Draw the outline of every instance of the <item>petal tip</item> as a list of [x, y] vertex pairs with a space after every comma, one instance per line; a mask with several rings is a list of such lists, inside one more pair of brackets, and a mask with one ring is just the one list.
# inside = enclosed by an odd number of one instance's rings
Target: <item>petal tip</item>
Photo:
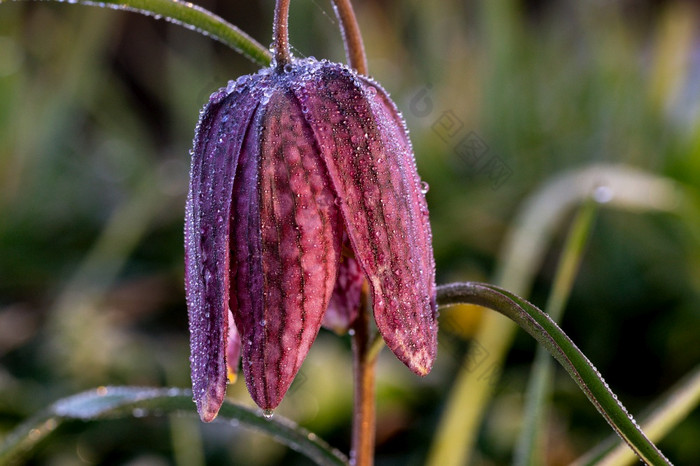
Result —
[[221, 405], [220, 403], [213, 403], [206, 401], [208, 402], [203, 403], [197, 407], [198, 412], [202, 421], [206, 423], [212, 422], [217, 416]]
[[195, 397], [194, 401], [195, 401], [198, 413], [202, 422], [209, 423], [215, 419], [223, 403], [225, 395], [225, 384], [223, 389], [215, 389], [212, 391], [208, 391], [200, 397]]
[[418, 353], [413, 355], [411, 359], [407, 365], [412, 372], [419, 376], [423, 377], [427, 375], [431, 372], [435, 358], [435, 354], [430, 354], [428, 351], [424, 350]]

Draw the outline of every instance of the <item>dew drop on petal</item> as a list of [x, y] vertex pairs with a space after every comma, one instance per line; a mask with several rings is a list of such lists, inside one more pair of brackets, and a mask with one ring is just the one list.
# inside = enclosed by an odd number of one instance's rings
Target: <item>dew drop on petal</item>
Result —
[[273, 417], [273, 410], [269, 409], [266, 409], [262, 411], [263, 418], [270, 419]]
[[429, 185], [427, 182], [423, 181], [422, 183], [421, 181], [421, 187], [420, 189], [423, 194], [426, 194], [429, 190]]

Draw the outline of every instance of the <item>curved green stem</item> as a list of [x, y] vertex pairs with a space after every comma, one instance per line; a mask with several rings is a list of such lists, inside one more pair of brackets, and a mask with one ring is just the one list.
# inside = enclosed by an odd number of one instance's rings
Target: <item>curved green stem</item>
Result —
[[[538, 465], [543, 463], [542, 434], [545, 430], [547, 401], [549, 397], [553, 368], [545, 349], [540, 346], [537, 350], [526, 393], [525, 414], [513, 462], [514, 466]], [[592, 228], [598, 207], [594, 200], [589, 200], [579, 210], [573, 222], [559, 260], [553, 285], [544, 311], [554, 322], [559, 322], [570, 295], [586, 244]]]
[[[641, 416], [641, 426], [652, 441], [659, 441], [694, 410], [700, 403], [700, 365], [698, 365], [663, 396], [661, 400], [645, 414]], [[572, 466], [620, 466], [630, 464], [634, 461], [633, 455], [617, 436], [612, 436], [592, 450], [574, 462]]]
[[525, 300], [507, 291], [491, 285], [467, 282], [441, 286], [437, 290], [438, 302], [441, 306], [463, 303], [480, 305], [497, 311], [515, 322], [537, 340], [564, 368], [587, 396], [591, 402], [616, 432], [642, 460], [651, 465], [667, 465], [671, 464], [651, 441], [645, 435], [624, 407], [610, 389], [599, 373], [586, 357], [556, 324], [542, 311]]
[[[499, 268], [496, 274], [495, 283], [520, 295], [527, 295], [553, 236], [571, 208], [601, 189], [612, 198], [602, 200], [611, 208], [641, 212], [650, 211], [675, 212], [687, 202], [685, 192], [673, 181], [621, 165], [596, 164], [559, 175], [528, 199], [507, 235], [502, 249]], [[466, 370], [468, 364], [463, 365], [456, 377], [435, 436], [428, 461], [429, 466], [455, 466], [468, 463], [485, 410], [489, 403], [498, 376], [517, 327], [497, 314], [486, 314], [475, 337], [480, 347], [477, 351], [487, 351], [490, 357], [490, 377], [484, 377], [477, 371]], [[467, 362], [473, 357], [475, 348], [464, 358]]]
[[[60, 400], [45, 410], [23, 423], [7, 436], [0, 445], [0, 464], [5, 464], [20, 455], [57, 428], [64, 420], [77, 419], [86, 421], [152, 415], [178, 414], [195, 415], [191, 391], [174, 388], [113, 387], [101, 387]], [[226, 401], [220, 410], [217, 420], [240, 424], [268, 435], [305, 455], [317, 464], [341, 466], [348, 464], [347, 458], [315, 435], [280, 416], [276, 416], [272, 419], [265, 418], [259, 411]]]
[[[100, 1], [82, 0], [74, 0], [77, 4], [130, 11], [167, 20], [195, 31], [219, 41], [240, 53], [255, 63], [264, 66], [269, 66], [272, 57], [268, 49], [235, 26], [209, 11], [192, 3], [175, 0], [104, 0]], [[0, 0], [1, 4], [6, 0]]]

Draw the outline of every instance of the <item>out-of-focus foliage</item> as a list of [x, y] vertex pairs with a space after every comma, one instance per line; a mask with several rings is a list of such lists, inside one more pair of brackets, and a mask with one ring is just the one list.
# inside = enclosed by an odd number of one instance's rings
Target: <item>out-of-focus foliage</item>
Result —
[[[132, 14], [63, 4], [0, 3], [0, 436], [56, 399], [98, 385], [119, 384], [186, 387], [189, 383], [188, 340], [183, 285], [182, 221], [191, 141], [199, 110], [211, 92], [256, 68], [230, 50], [183, 28]], [[527, 196], [562, 171], [598, 162], [623, 163], [700, 189], [700, 11], [691, 2], [635, 0], [615, 2], [407, 1], [355, 1], [373, 76], [393, 94], [411, 129], [420, 172], [428, 184], [439, 282], [491, 279], [506, 230]], [[601, 211], [562, 325], [633, 412], [640, 412], [700, 360], [700, 219], [662, 214], [646, 215]], [[29, 456], [28, 464], [304, 464], [305, 459], [266, 438], [228, 425], [201, 425], [194, 419], [144, 419], [65, 424]], [[450, 319], [441, 332], [440, 354], [433, 374], [418, 380], [387, 352], [380, 357], [378, 396], [378, 464], [419, 464], [425, 455], [452, 378], [480, 316], [465, 321]], [[322, 332], [279, 411], [347, 452], [351, 406], [350, 342]], [[516, 438], [534, 345], [524, 334], [517, 339], [478, 440], [473, 464], [507, 464]], [[565, 374], [557, 373], [548, 449], [549, 464], [565, 464], [609, 434], [608, 427]], [[290, 33], [296, 54], [343, 61], [343, 50], [332, 9], [326, 1], [292, 2]], [[265, 43], [271, 35], [272, 0], [201, 3]], [[678, 464], [700, 464], [700, 418], [696, 412], [659, 445]], [[563, 230], [538, 276], [532, 301], [542, 305], [551, 284]], [[250, 401], [240, 382], [229, 391], [236, 400]], [[474, 368], [488, 374], [488, 355]]]

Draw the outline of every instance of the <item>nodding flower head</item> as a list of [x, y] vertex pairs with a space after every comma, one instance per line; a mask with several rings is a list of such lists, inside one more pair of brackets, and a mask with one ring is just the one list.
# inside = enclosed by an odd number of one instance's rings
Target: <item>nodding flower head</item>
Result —
[[227, 378], [235, 374], [240, 353], [249, 393], [261, 409], [275, 409], [289, 388], [322, 324], [340, 330], [348, 329], [361, 306], [363, 281], [367, 282], [376, 324], [389, 349], [414, 372], [423, 376], [430, 371], [437, 351], [437, 334], [434, 261], [424, 186], [417, 174], [412, 149], [403, 120], [387, 93], [375, 82], [339, 64], [306, 59], [239, 78], [214, 94], [203, 110], [195, 134], [185, 229], [186, 287], [191, 339], [191, 364], [194, 399], [202, 420], [212, 421], [224, 400]]

